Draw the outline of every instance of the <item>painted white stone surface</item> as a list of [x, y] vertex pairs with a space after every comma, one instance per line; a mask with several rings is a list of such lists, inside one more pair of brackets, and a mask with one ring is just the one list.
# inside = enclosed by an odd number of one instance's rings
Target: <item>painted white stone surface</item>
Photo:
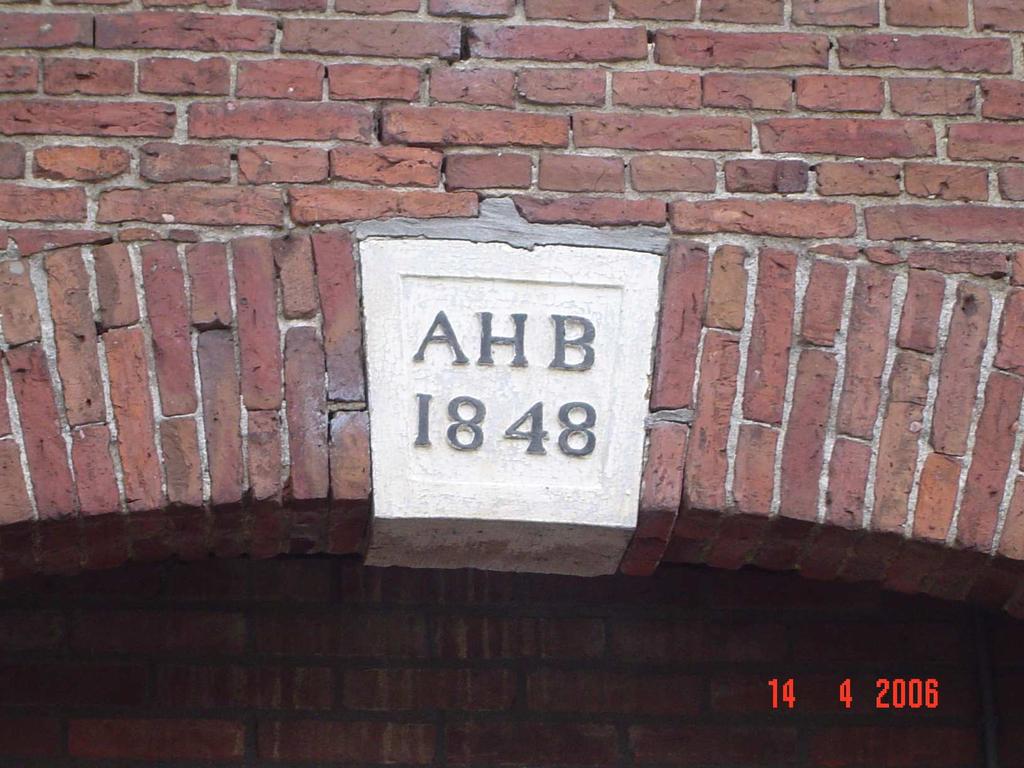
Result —
[[[585, 574], [613, 573], [635, 528], [662, 260], [653, 253], [550, 245], [526, 250], [499, 243], [371, 237], [359, 245], [366, 344], [375, 515], [367, 562], [379, 565], [461, 567]], [[524, 315], [521, 351], [527, 364], [515, 366], [516, 343], [491, 345], [492, 364], [481, 364], [483, 313], [492, 314], [492, 336], [516, 339], [513, 315]], [[451, 432], [450, 402], [459, 397], [472, 397], [486, 408], [478, 432], [465, 425]], [[512, 439], [505, 432], [537, 404], [542, 404], [544, 439]], [[564, 433], [560, 415], [576, 426], [584, 422], [593, 413], [592, 439], [584, 432]], [[517, 426], [522, 435], [536, 435], [542, 427], [529, 417]], [[460, 414], [470, 420], [478, 407], [464, 402]], [[565, 413], [559, 411], [568, 403], [586, 403]], [[564, 350], [564, 367], [557, 367], [559, 349]], [[453, 338], [466, 361], [459, 364]], [[588, 323], [593, 327], [593, 342], [587, 344]]]

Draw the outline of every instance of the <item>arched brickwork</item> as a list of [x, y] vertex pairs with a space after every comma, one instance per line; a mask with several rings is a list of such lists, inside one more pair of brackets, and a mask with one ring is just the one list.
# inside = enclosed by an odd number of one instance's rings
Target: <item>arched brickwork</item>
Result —
[[53, 9], [26, 4], [0, 12], [0, 211], [7, 237], [0, 273], [3, 375], [0, 384], [0, 567], [2, 574], [105, 567], [130, 559], [360, 550], [371, 508], [353, 224], [391, 218], [474, 217], [482, 198], [511, 197], [528, 222], [656, 227], [670, 234], [640, 528], [622, 570], [647, 574], [662, 560], [799, 570], [812, 577], [879, 580], [896, 589], [986, 601], [1024, 612], [1024, 480], [1019, 426], [1024, 375], [1024, 162], [1019, 50], [1024, 12], [1008, 0], [856, 0], [586, 0], [241, 0], [187, 9], [141, 6]]

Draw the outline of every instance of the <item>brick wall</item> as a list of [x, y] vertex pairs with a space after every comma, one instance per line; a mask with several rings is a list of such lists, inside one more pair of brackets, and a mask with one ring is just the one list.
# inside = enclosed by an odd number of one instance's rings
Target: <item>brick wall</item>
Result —
[[144, 0], [67, 3], [8, 3], [0, 16], [0, 215], [8, 238], [0, 267], [0, 575], [111, 566], [130, 558], [358, 550], [367, 520], [366, 415], [350, 227], [389, 217], [473, 217], [483, 198], [510, 197], [529, 222], [661, 227], [672, 236], [652, 408], [677, 412], [654, 430], [639, 535], [624, 567], [647, 573], [663, 559], [735, 567], [747, 563], [822, 577], [880, 580], [895, 589], [982, 600], [1024, 613], [1024, 432], [1018, 429], [1024, 392], [1024, 163], [1023, 9], [1013, 0], [332, 0]]
[[[0, 763], [27, 767], [148, 764], [343, 765], [536, 766], [676, 765], [952, 768], [983, 763], [974, 624], [970, 609], [923, 598], [900, 597], [873, 587], [809, 582], [792, 576], [686, 567], [665, 568], [653, 579], [572, 579], [457, 572], [378, 571], [330, 560], [304, 559], [137, 567], [3, 587], [0, 593]], [[988, 644], [996, 665], [1003, 768], [1024, 767], [1021, 622], [994, 618]], [[875, 678], [918, 676], [940, 680], [938, 710], [875, 710]], [[767, 680], [796, 679], [796, 709], [773, 711]], [[852, 710], [838, 703], [838, 685], [847, 677], [855, 684]]]

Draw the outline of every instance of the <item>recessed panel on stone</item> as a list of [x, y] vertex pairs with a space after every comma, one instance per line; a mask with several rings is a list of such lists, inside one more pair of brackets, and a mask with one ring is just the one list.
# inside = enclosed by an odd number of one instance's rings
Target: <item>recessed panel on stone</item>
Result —
[[526, 251], [506, 244], [407, 238], [368, 238], [359, 245], [365, 326], [375, 515], [367, 563], [427, 567], [460, 567], [584, 574], [613, 573], [635, 528], [660, 280], [660, 256], [650, 253], [587, 247], [545, 246]]

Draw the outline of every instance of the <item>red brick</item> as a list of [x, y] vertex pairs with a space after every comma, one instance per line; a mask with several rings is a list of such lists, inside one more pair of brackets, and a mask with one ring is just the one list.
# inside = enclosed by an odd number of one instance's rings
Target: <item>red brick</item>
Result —
[[176, 246], [172, 243], [155, 243], [141, 247], [142, 272], [149, 321], [152, 331], [153, 352], [162, 410], [166, 417], [194, 412], [198, 404], [195, 389], [188, 311], [185, 300], [184, 277]]
[[323, 333], [328, 383], [327, 395], [330, 400], [361, 401], [366, 396], [363, 371], [362, 326], [356, 279], [356, 270], [351, 239], [345, 230], [335, 232], [315, 232], [311, 237], [318, 280], [319, 299], [323, 316]]
[[934, 156], [936, 151], [935, 135], [930, 123], [918, 121], [799, 118], [774, 118], [757, 124], [762, 148], [767, 153], [790, 152], [841, 155], [874, 158]]
[[21, 261], [9, 261], [0, 265], [0, 321], [3, 325], [4, 337], [8, 345], [15, 345], [37, 340], [41, 337], [38, 310], [34, 291], [32, 286], [28, 265]]
[[889, 272], [877, 267], [862, 267], [857, 270], [847, 341], [847, 365], [837, 418], [837, 428], [841, 433], [866, 439], [871, 439], [881, 397], [880, 388], [887, 352], [892, 304], [893, 275]]
[[202, 506], [203, 496], [202, 467], [198, 447], [197, 428], [195, 418], [176, 418], [166, 420], [161, 423], [161, 441], [166, 477], [168, 503], [192, 507]]
[[744, 2], [737, 0], [704, 0], [701, 6], [701, 22], [725, 22], [747, 24], [781, 24], [783, 20], [784, 5], [782, 0], [748, 0]]
[[711, 267], [706, 310], [704, 322], [707, 326], [737, 331], [741, 330], [744, 324], [747, 283], [747, 274], [744, 263], [748, 253], [742, 247], [725, 245], [716, 248]]
[[794, 87], [792, 78], [782, 75], [748, 75], [725, 73], [717, 73], [703, 75], [703, 105], [715, 107], [787, 111], [792, 108]]
[[282, 52], [298, 52], [310, 54], [320, 54], [414, 58], [434, 56], [449, 60], [458, 60], [460, 49], [460, 28], [458, 24], [446, 23], [373, 20], [330, 20], [297, 18], [284, 20], [281, 47]]
[[733, 199], [724, 201], [690, 202], [678, 202], [670, 204], [670, 219], [674, 231], [682, 233], [711, 233], [726, 232], [783, 237], [819, 238], [852, 236], [856, 229], [853, 207], [847, 204], [812, 201], [772, 201]]
[[26, 186], [14, 184], [0, 184], [0, 217], [9, 221], [80, 221], [85, 219], [85, 202], [84, 191], [79, 188], [68, 187], [50, 188]]
[[927, 353], [935, 352], [938, 342], [938, 327], [944, 298], [945, 280], [940, 276], [923, 270], [913, 269], [908, 272], [907, 294], [902, 311], [901, 322], [896, 342], [901, 347]]
[[638, 107], [659, 107], [683, 109], [698, 109], [701, 104], [701, 81], [699, 75], [683, 73], [654, 71], [642, 72], [615, 72], [612, 76], [612, 96], [614, 104]]
[[428, 7], [429, 13], [442, 16], [457, 15], [479, 17], [507, 17], [513, 13], [515, 4], [514, 0], [430, 0]]
[[866, 486], [872, 446], [840, 437], [834, 443], [829, 470], [829, 482], [825, 500], [827, 522], [850, 529], [859, 529], [862, 523]]
[[936, 69], [948, 72], [978, 72], [1007, 73], [1012, 71], [1012, 50], [1009, 40], [994, 38], [986, 39], [933, 35], [864, 34], [839, 36], [838, 49], [840, 64], [845, 68], [870, 67], [898, 68], [910, 70]]
[[984, 98], [982, 114], [986, 118], [1014, 120], [1024, 118], [1024, 88], [1021, 83], [1014, 80], [993, 79], [982, 81], [982, 91]]
[[808, 167], [805, 162], [798, 160], [783, 161], [767, 160], [727, 160], [724, 165], [726, 184], [726, 189], [731, 192], [772, 194], [777, 193], [784, 194], [807, 191], [808, 183]]
[[696, 0], [612, 0], [616, 18], [629, 19], [647, 19], [693, 21], [696, 16]]
[[70, 426], [105, 420], [105, 401], [99, 364], [96, 330], [93, 315], [93, 309], [89, 295], [89, 279], [79, 249], [67, 249], [48, 254], [45, 261], [49, 301], [53, 320], [57, 357], [57, 367], [62, 384], [66, 415]]
[[713, 160], [648, 154], [634, 155], [630, 160], [630, 177], [633, 188], [640, 192], [679, 191], [704, 192], [714, 192], [717, 184], [715, 164]]
[[538, 223], [575, 223], [593, 226], [615, 226], [646, 225], [660, 227], [666, 222], [665, 202], [655, 199], [626, 200], [604, 197], [590, 197], [578, 195], [558, 198], [516, 197], [514, 201], [519, 212], [527, 221]]
[[242, 707], [258, 709], [320, 710], [329, 708], [332, 701], [333, 672], [327, 667], [281, 667], [213, 666], [185, 664], [162, 664], [157, 669], [155, 680], [155, 696], [162, 706], [195, 709], [220, 709], [228, 707]]
[[277, 411], [249, 411], [248, 416], [247, 443], [247, 452], [250, 492], [255, 500], [260, 501], [279, 498], [281, 487], [282, 459], [280, 417]]
[[721, 67], [740, 68], [827, 67], [829, 42], [827, 36], [790, 33], [737, 33], [682, 29], [663, 29], [655, 33], [655, 60], [658, 64], [674, 66]]
[[257, 747], [261, 758], [273, 760], [295, 760], [397, 763], [422, 765], [430, 762], [434, 751], [434, 726], [425, 724], [345, 721], [298, 721], [260, 721], [257, 730]]
[[338, 140], [368, 142], [372, 133], [372, 114], [362, 107], [325, 103], [308, 103], [281, 101], [253, 101], [236, 103], [193, 103], [189, 109], [189, 137], [194, 138], [243, 138], [288, 141], [295, 140], [309, 140], [313, 141]]
[[13, 143], [0, 143], [0, 178], [21, 178], [25, 172], [25, 150], [21, 145]]
[[543, 712], [566, 712], [571, 711], [591, 713], [620, 712], [643, 715], [676, 715], [695, 714], [699, 707], [698, 699], [701, 682], [700, 677], [666, 673], [641, 674], [604, 670], [534, 670], [527, 677], [526, 697], [531, 710]]
[[119, 493], [112, 456], [113, 444], [109, 429], [106, 425], [89, 425], [72, 430], [72, 460], [75, 474], [80, 507], [83, 516], [108, 514], [116, 512], [120, 509]]
[[541, 26], [494, 26], [471, 26], [467, 32], [470, 55], [487, 59], [525, 59], [566, 62], [571, 61], [599, 62], [603, 61], [642, 60], [647, 59], [647, 34], [643, 27], [606, 27], [599, 29]]
[[[33, 511], [27, 491], [21, 463], [21, 456], [17, 444], [12, 438], [0, 439], [0, 524], [9, 525], [33, 519]], [[3, 735], [0, 736], [0, 744], [3, 744]]]
[[326, 404], [322, 372], [325, 367], [323, 346], [314, 328], [291, 328], [287, 334], [285, 344], [285, 388], [288, 405], [287, 414], [289, 433], [291, 476], [291, 496], [296, 500], [327, 499], [329, 487], [328, 453], [327, 449], [328, 431]]
[[456, 69], [449, 67], [433, 67], [430, 73], [430, 96], [433, 101], [445, 103], [459, 103], [513, 107], [515, 102], [515, 73], [509, 70], [484, 68], [476, 69]]
[[543, 154], [540, 158], [538, 182], [539, 189], [574, 192], [624, 192], [624, 161], [618, 157], [607, 157]]
[[398, 146], [374, 148], [348, 147], [336, 147], [330, 151], [331, 177], [345, 180], [376, 185], [437, 187], [440, 179], [443, 154], [432, 150]]
[[948, 455], [961, 456], [966, 452], [968, 433], [975, 403], [982, 358], [986, 344], [992, 307], [990, 293], [983, 287], [962, 281], [957, 287], [957, 295], [939, 376], [938, 390], [934, 405], [931, 444], [935, 450]]
[[33, 172], [36, 177], [57, 180], [72, 180], [90, 182], [102, 181], [124, 173], [129, 169], [130, 161], [129, 153], [124, 148], [112, 147], [51, 146], [38, 148], [33, 154]]
[[281, 297], [282, 313], [285, 318], [292, 319], [313, 316], [319, 308], [316, 293], [316, 277], [313, 264], [312, 251], [308, 236], [297, 234], [272, 241], [272, 249], [281, 287]]
[[213, 57], [196, 60], [175, 58], [147, 58], [139, 60], [139, 80], [138, 87], [140, 92], [173, 95], [227, 95], [230, 87], [230, 65], [227, 59], [219, 57]]
[[847, 279], [847, 268], [841, 265], [817, 260], [812, 266], [804, 300], [803, 314], [801, 324], [801, 339], [810, 343], [825, 346], [832, 346], [841, 326]]
[[911, 266], [925, 269], [934, 270], [948, 274], [971, 274], [976, 276], [1001, 278], [1006, 276], [1011, 269], [1008, 255], [1003, 253], [965, 249], [951, 251], [928, 249], [916, 249], [910, 252], [908, 261]]
[[392, 99], [406, 101], [416, 100], [419, 96], [421, 72], [414, 66], [382, 66], [354, 63], [352, 64], [335, 64], [327, 66], [327, 71], [330, 99], [359, 100]]
[[0, 92], [7, 93], [31, 93], [36, 91], [39, 75], [39, 64], [35, 58], [24, 56], [0, 56]]
[[651, 398], [651, 409], [691, 408], [693, 383], [697, 361], [697, 354], [705, 306], [705, 290], [707, 278], [708, 256], [706, 247], [677, 240], [670, 247], [665, 267], [662, 308], [655, 359], [655, 372]]
[[1011, 285], [1024, 285], [1024, 251], [1018, 251], [1011, 255], [1012, 263]]
[[72, 650], [80, 652], [125, 653], [160, 655], [184, 653], [218, 655], [239, 654], [245, 645], [245, 621], [241, 614], [222, 611], [179, 610], [172, 613], [155, 610], [99, 609], [78, 611], [74, 615], [71, 637]]
[[453, 765], [472, 765], [485, 762], [541, 764], [556, 761], [577, 765], [603, 765], [614, 760], [618, 752], [614, 727], [608, 725], [590, 724], [504, 723], [473, 722], [448, 726], [446, 737], [448, 762]]
[[736, 395], [739, 360], [739, 345], [737, 336], [716, 331], [709, 331], [705, 334], [695, 421], [692, 426], [693, 432], [687, 457], [684, 487], [687, 508], [716, 510], [726, 507], [726, 491], [725, 484], [728, 462], [727, 447], [733, 404]]
[[79, 94], [92, 95], [123, 95], [132, 92], [134, 77], [134, 64], [130, 61], [102, 59], [55, 58], [45, 60], [43, 87], [45, 93], [53, 95]]
[[1024, 10], [1011, 0], [975, 0], [975, 21], [977, 30], [1024, 31]]
[[667, 726], [661, 725], [634, 725], [629, 730], [630, 745], [637, 761], [645, 763], [665, 763], [694, 766], [717, 762], [724, 764], [732, 763], [736, 764], [763, 761], [783, 764], [792, 762], [800, 747], [796, 728], [781, 726], [757, 727], [706, 725]]
[[927, 240], [951, 242], [986, 243], [1024, 242], [1024, 212], [1019, 209], [961, 204], [955, 207], [915, 205], [867, 208], [865, 212], [868, 235], [872, 240]]
[[906, 352], [900, 352], [896, 356], [889, 384], [890, 390], [889, 401], [883, 421], [879, 442], [875, 484], [875, 504], [871, 522], [872, 529], [894, 533], [902, 533], [907, 520], [909, 500], [914, 484], [918, 457], [919, 443], [925, 408], [928, 400], [928, 382], [931, 371], [931, 361]]
[[918, 495], [913, 530], [914, 538], [933, 542], [944, 543], [954, 515], [959, 490], [960, 460], [932, 452], [925, 461], [918, 484]]
[[950, 126], [948, 136], [948, 151], [951, 159], [962, 160], [995, 160], [1013, 162], [1024, 162], [1024, 152], [1021, 148], [1021, 143], [1024, 138], [1024, 127], [1013, 125], [974, 123], [965, 123]]
[[889, 25], [917, 27], [966, 27], [968, 23], [968, 0], [885, 0], [886, 18]]
[[218, 226], [251, 225], [280, 225], [283, 218], [283, 204], [276, 190], [181, 185], [144, 189], [120, 189], [101, 192], [97, 221], [104, 223], [131, 221], [146, 221], [156, 223], [172, 222]]
[[976, 101], [976, 90], [974, 81], [961, 79], [943, 78], [891, 78], [889, 81], [892, 109], [899, 114], [914, 115], [967, 115], [974, 114]]
[[993, 372], [987, 381], [983, 407], [976, 430], [976, 440], [958, 516], [956, 540], [959, 545], [987, 553], [992, 545], [1011, 461], [1024, 391], [1024, 384], [1018, 379], [999, 372]]
[[13, 757], [36, 758], [59, 757], [63, 750], [63, 725], [61, 719], [54, 717], [27, 716], [0, 718], [0, 752]]
[[845, 111], [882, 112], [885, 100], [882, 78], [858, 76], [808, 75], [796, 78], [796, 90], [797, 104], [800, 108], [816, 111]]
[[329, 164], [327, 150], [317, 148], [264, 145], [239, 148], [237, 156], [240, 183], [261, 184], [288, 182], [308, 183], [326, 180], [328, 176]]
[[609, 0], [525, 0], [525, 15], [527, 19], [563, 19], [580, 22], [595, 21], [607, 21], [609, 16]]
[[746, 118], [643, 115], [589, 112], [581, 112], [573, 115], [573, 139], [578, 147], [600, 147], [648, 150], [666, 149], [671, 150], [693, 149], [700, 150], [748, 150], [751, 146], [751, 124]]
[[6, 12], [0, 22], [0, 48], [52, 48], [82, 46], [91, 46], [93, 42], [93, 14], [77, 13], [45, 14]]
[[568, 144], [568, 119], [562, 116], [499, 111], [473, 111], [443, 107], [416, 108], [412, 107], [388, 107], [384, 110], [382, 122], [382, 138], [385, 143], [437, 145], [459, 145], [500, 146], [507, 145], [563, 147]]
[[794, 0], [792, 11], [792, 22], [798, 25], [849, 26], [870, 27], [879, 25], [879, 11], [876, 3], [859, 0]]
[[269, 238], [247, 237], [232, 241], [238, 313], [237, 323], [241, 365], [241, 389], [246, 407], [251, 410], [279, 408], [281, 403], [281, 369], [274, 261]]
[[119, 48], [140, 49], [157, 48], [225, 52], [238, 51], [272, 51], [276, 24], [272, 18], [252, 15], [227, 15], [169, 11], [144, 11], [100, 15], [96, 17], [95, 44], [97, 48]]
[[993, 364], [998, 368], [1019, 374], [1024, 374], [1024, 290], [1014, 289], [1007, 294], [1000, 323], [998, 351]]
[[871, 764], [897, 764], [911, 754], [923, 763], [936, 768], [953, 766], [976, 759], [977, 747], [974, 731], [969, 728], [937, 728], [933, 727], [899, 728], [862, 726], [858, 727], [843, 726], [821, 729], [807, 743], [812, 760], [816, 764], [844, 768], [848, 766]]
[[894, 196], [900, 194], [900, 185], [901, 169], [897, 164], [880, 162], [862, 162], [850, 163], [822, 162], [816, 166], [819, 194], [828, 196], [835, 195], [877, 195]]
[[340, 501], [363, 501], [370, 498], [371, 485], [370, 470], [369, 419], [367, 411], [349, 411], [334, 414], [330, 422], [330, 480], [331, 498]]
[[139, 312], [133, 273], [129, 254], [126, 245], [119, 243], [93, 248], [93, 255], [96, 278], [101, 327], [105, 329], [130, 325], [138, 322]]
[[291, 214], [294, 222], [309, 224], [336, 221], [350, 221], [402, 217], [421, 218], [444, 217], [476, 217], [478, 210], [477, 195], [467, 192], [448, 193], [432, 191], [416, 191], [402, 192], [379, 189], [348, 189], [294, 188], [289, 191]]
[[64, 517], [73, 514], [77, 500], [61, 429], [44, 350], [35, 343], [7, 350], [5, 355], [20, 416], [25, 454], [32, 479], [38, 517], [42, 519]]
[[510, 153], [496, 153], [492, 154], [450, 154], [445, 157], [444, 166], [445, 185], [448, 190], [494, 188], [529, 188], [532, 183], [532, 159], [529, 155]]
[[771, 511], [774, 489], [774, 478], [775, 458], [779, 433], [776, 429], [757, 424], [741, 424], [739, 431], [735, 463], [734, 495], [737, 508], [742, 513], [767, 517]]
[[1005, 167], [1000, 169], [998, 174], [1000, 194], [1004, 200], [1015, 201], [1024, 200], [1024, 169], [1013, 167]]
[[68, 751], [73, 757], [94, 758], [133, 758], [145, 760], [191, 759], [206, 760], [227, 760], [240, 758], [244, 753], [245, 725], [239, 721], [217, 720], [203, 720], [75, 719], [70, 721], [68, 737]]
[[527, 101], [542, 104], [566, 104], [600, 106], [605, 103], [605, 72], [586, 69], [560, 69], [533, 68], [518, 71], [516, 91], [520, 97]]
[[907, 191], [911, 196], [956, 201], [988, 200], [988, 172], [986, 168], [970, 166], [949, 166], [912, 163], [905, 165], [905, 182]]
[[10, 414], [7, 401], [7, 389], [6, 382], [2, 376], [0, 376], [0, 437], [4, 437], [10, 435], [12, 431], [12, 427], [10, 419]]
[[771, 424], [781, 424], [793, 324], [796, 260], [794, 253], [766, 248], [759, 253], [759, 268], [751, 339], [749, 347], [743, 410], [746, 417]]
[[140, 147], [139, 151], [140, 161], [139, 172], [142, 177], [151, 181], [166, 182], [203, 181], [211, 182], [226, 181], [230, 180], [230, 151], [225, 147], [207, 146], [195, 144], [177, 144], [162, 142], [150, 142]]
[[419, 10], [419, 4], [414, 0], [336, 0], [335, 10], [345, 12], [365, 14], [387, 14], [401, 12], [414, 12]]
[[[242, 498], [242, 456], [238, 376], [235, 370], [234, 334], [227, 330], [211, 330], [199, 334], [197, 353], [201, 381], [206, 445], [211, 486], [210, 501], [214, 506], [235, 503]], [[271, 357], [277, 359], [276, 345]]]
[[304, 100], [320, 101], [322, 93], [322, 86], [325, 75], [324, 65], [315, 61], [286, 59], [267, 61], [242, 61], [238, 63], [236, 91], [238, 97]]
[[129, 511], [155, 510], [162, 506], [161, 472], [155, 445], [155, 428], [153, 422], [153, 404], [150, 396], [148, 371], [142, 329], [136, 328], [110, 330], [103, 335], [110, 381], [110, 397], [118, 430], [118, 446], [123, 474], [125, 496]]
[[452, 709], [481, 711], [507, 709], [515, 693], [515, 681], [508, 670], [439, 669], [367, 669], [346, 671], [343, 685], [345, 706], [351, 709], [362, 710], [393, 711], [433, 709], [448, 710]]

